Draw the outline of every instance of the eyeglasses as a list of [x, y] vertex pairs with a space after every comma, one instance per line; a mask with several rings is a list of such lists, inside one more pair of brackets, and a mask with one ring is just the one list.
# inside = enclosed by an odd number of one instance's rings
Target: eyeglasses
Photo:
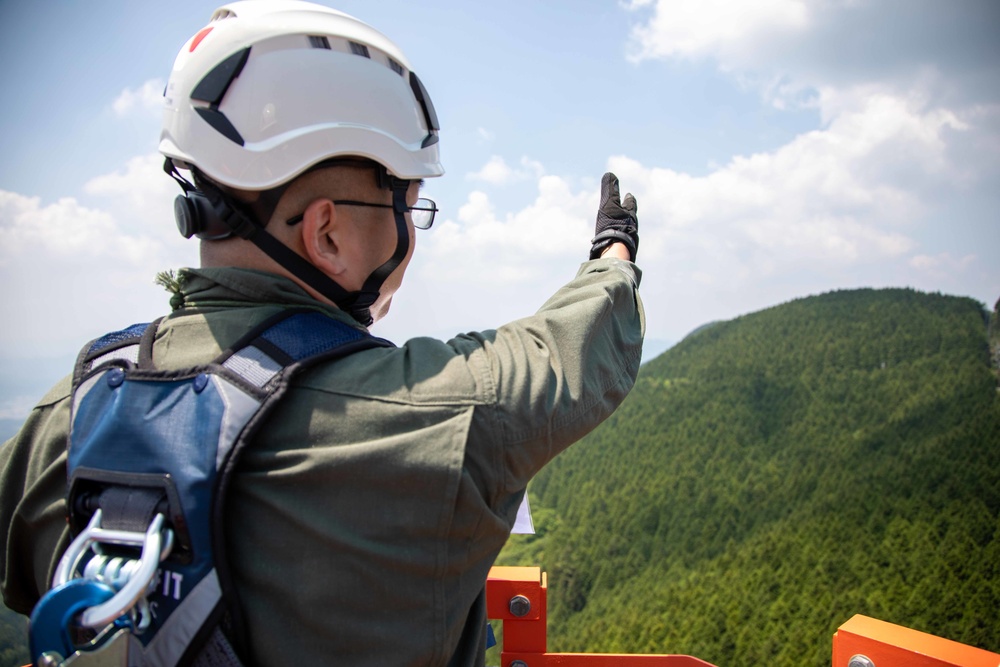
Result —
[[[427, 198], [419, 198], [414, 206], [406, 207], [406, 211], [410, 213], [414, 227], [424, 230], [431, 228], [438, 210], [434, 201]], [[334, 200], [332, 204], [341, 205], [393, 209], [394, 205], [346, 200]], [[302, 221], [304, 214], [300, 214], [287, 220], [287, 225], [293, 225]]]

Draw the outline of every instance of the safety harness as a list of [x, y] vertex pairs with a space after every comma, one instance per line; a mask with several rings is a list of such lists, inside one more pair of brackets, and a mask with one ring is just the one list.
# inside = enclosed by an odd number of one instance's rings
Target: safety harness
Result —
[[95, 340], [81, 351], [74, 373], [70, 440], [68, 450], [68, 507], [72, 541], [56, 569], [51, 589], [37, 604], [30, 618], [30, 649], [35, 665], [114, 665], [166, 667], [181, 665], [239, 665], [233, 646], [242, 644], [240, 613], [226, 558], [223, 522], [227, 489], [241, 452], [287, 390], [293, 376], [310, 366], [361, 350], [394, 345], [311, 309], [288, 309], [262, 323], [207, 365], [172, 371], [156, 370], [151, 359], [158, 322], [135, 325]]

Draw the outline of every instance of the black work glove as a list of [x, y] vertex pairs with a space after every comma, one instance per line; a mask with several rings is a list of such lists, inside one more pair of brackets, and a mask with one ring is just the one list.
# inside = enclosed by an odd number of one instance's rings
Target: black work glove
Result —
[[601, 187], [601, 201], [596, 220], [596, 234], [592, 241], [590, 259], [597, 259], [604, 249], [616, 242], [621, 242], [629, 249], [631, 261], [635, 261], [639, 239], [638, 234], [637, 205], [632, 193], [626, 194], [624, 202], [620, 202], [619, 180], [615, 174], [608, 172], [603, 175]]

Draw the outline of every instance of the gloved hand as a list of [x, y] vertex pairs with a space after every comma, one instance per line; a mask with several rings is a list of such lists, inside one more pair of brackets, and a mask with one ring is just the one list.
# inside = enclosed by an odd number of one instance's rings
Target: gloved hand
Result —
[[596, 234], [592, 241], [590, 259], [599, 258], [603, 250], [615, 242], [622, 242], [629, 250], [631, 261], [635, 262], [639, 239], [638, 235], [637, 206], [636, 200], [631, 193], [626, 194], [624, 202], [620, 202], [619, 180], [615, 174], [608, 172], [603, 175], [601, 187], [601, 201], [596, 220]]

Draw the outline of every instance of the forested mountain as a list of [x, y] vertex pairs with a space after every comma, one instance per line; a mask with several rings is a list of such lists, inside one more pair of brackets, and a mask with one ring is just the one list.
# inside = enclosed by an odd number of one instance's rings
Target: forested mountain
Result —
[[797, 301], [701, 329], [643, 367], [634, 391], [610, 420], [547, 467], [529, 486], [538, 535], [513, 537], [501, 557], [502, 564], [539, 565], [549, 573], [549, 651], [689, 653], [724, 667], [829, 665], [831, 635], [856, 612], [1000, 652], [1000, 402], [987, 331], [989, 313], [973, 300], [894, 289], [836, 292]]

